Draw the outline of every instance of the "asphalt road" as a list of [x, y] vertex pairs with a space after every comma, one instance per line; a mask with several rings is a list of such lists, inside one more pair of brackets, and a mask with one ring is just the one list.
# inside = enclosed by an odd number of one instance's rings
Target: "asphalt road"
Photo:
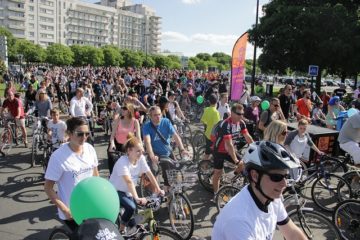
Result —
[[[5, 240], [18, 240], [22, 239], [31, 240], [47, 239], [54, 227], [63, 225], [58, 219], [56, 207], [50, 203], [43, 189], [43, 174], [41, 166], [30, 168], [30, 162], [31, 144], [29, 144], [29, 148], [25, 149], [23, 145], [13, 148], [8, 156], [4, 158], [0, 158], [0, 239]], [[195, 224], [194, 239], [203, 238], [210, 239], [211, 231], [215, 218], [216, 212], [216, 208], [214, 204], [210, 202], [211, 195], [200, 186], [196, 186], [188, 190], [188, 194], [195, 214]], [[96, 133], [95, 147], [99, 160], [99, 167], [101, 176], [107, 178], [109, 174], [106, 165], [106, 153], [107, 141], [102, 132]], [[157, 213], [156, 219], [163, 220], [163, 225], [168, 225], [166, 219], [167, 213], [166, 208]], [[28, 142], [31, 143], [31, 135]]]

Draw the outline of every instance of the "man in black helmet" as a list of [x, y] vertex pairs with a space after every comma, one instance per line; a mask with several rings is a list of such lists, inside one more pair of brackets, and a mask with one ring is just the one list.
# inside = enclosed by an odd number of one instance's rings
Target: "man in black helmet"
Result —
[[268, 240], [272, 239], [276, 226], [286, 239], [307, 239], [303, 232], [295, 225], [289, 217], [280, 198], [287, 185], [287, 180], [290, 170], [298, 169], [299, 165], [292, 156], [288, 154], [285, 148], [278, 144], [266, 141], [252, 143], [249, 148], [243, 159], [245, 163], [250, 184], [245, 187], [235, 196], [231, 200], [222, 210], [217, 218], [213, 228], [212, 237], [213, 240], [259, 239]]

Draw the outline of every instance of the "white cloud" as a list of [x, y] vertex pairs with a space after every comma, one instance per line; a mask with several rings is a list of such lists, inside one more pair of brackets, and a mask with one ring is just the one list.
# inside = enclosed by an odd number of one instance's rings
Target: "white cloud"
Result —
[[192, 4], [196, 4], [201, 2], [201, 0], [183, 0], [181, 1], [185, 4], [190, 4], [188, 5]]

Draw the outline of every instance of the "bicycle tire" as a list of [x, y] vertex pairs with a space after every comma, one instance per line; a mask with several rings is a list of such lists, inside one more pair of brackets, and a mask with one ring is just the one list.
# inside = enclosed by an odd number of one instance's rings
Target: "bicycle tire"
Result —
[[215, 198], [216, 206], [219, 213], [223, 207], [239, 192], [240, 192], [241, 189], [230, 185], [224, 185], [226, 186], [222, 186], [218, 191]]
[[37, 154], [39, 147], [39, 142], [38, 135], [36, 135], [33, 137], [32, 148], [31, 157], [30, 161], [31, 167], [35, 166], [35, 160], [37, 156]]
[[67, 231], [63, 229], [59, 228], [55, 228], [57, 229], [54, 229], [51, 233], [49, 237], [49, 240], [70, 240], [71, 238], [71, 234]]
[[[335, 239], [342, 240], [339, 232], [335, 225], [324, 215], [320, 213], [313, 210], [307, 209], [301, 209], [302, 215], [296, 210], [291, 211], [288, 215], [292, 220], [305, 234], [309, 239], [314, 239], [318, 240], [325, 239]], [[299, 222], [299, 215], [301, 219]]]
[[340, 160], [339, 159], [328, 156], [323, 156], [321, 159], [321, 161], [326, 171], [332, 174], [335, 174], [341, 176], [348, 171], [348, 167]]
[[12, 134], [10, 130], [8, 129], [3, 129], [3, 132], [1, 134], [1, 151], [6, 154], [8, 154], [12, 148], [13, 144], [12, 140]]
[[360, 239], [360, 200], [351, 199], [344, 201], [337, 205], [333, 214], [332, 218], [335, 225], [339, 231], [344, 240], [355, 240]]
[[[351, 186], [353, 178], [355, 177], [359, 177], [360, 175], [360, 170], [353, 170], [355, 171], [351, 171], [346, 173], [342, 176], [346, 182], [350, 184], [350, 186]], [[355, 199], [359, 199], [360, 197], [360, 190], [358, 189], [353, 189], [352, 187], [351, 191], [352, 189], [352, 198]]]
[[[182, 140], [183, 146], [185, 150], [189, 153], [189, 161], [194, 162], [196, 158], [196, 152], [194, 147], [192, 143], [191, 142], [191, 138], [187, 137], [183, 137]], [[177, 160], [182, 161], [184, 158], [181, 154], [180, 148], [176, 148], [176, 151], [173, 151], [177, 159]]]
[[156, 229], [156, 233], [143, 233], [140, 237], [139, 239], [142, 240], [152, 240], [156, 239], [167, 240], [182, 240], [181, 236], [174, 232], [169, 229], [162, 227], [158, 226]]
[[184, 136], [187, 137], [192, 140], [192, 131], [190, 125], [186, 123], [183, 128]]
[[326, 176], [316, 179], [312, 186], [311, 191], [311, 195], [312, 199], [317, 206], [323, 210], [327, 212], [333, 212], [338, 202], [351, 198], [351, 188], [349, 184], [341, 177], [334, 174], [326, 174]]
[[193, 135], [192, 140], [193, 143], [195, 148], [197, 149], [201, 147], [205, 147], [206, 141], [206, 137], [204, 133], [204, 131], [198, 130], [196, 130]]
[[213, 193], [212, 177], [213, 175], [213, 165], [212, 161], [208, 160], [203, 160], [198, 163], [198, 178], [200, 183], [204, 188], [207, 191]]
[[[172, 198], [169, 204], [169, 215], [170, 223], [174, 231], [181, 236], [182, 239], [186, 240], [190, 239], [193, 233], [194, 229], [194, 224], [195, 220], [194, 219], [193, 210], [189, 199], [183, 193], [179, 192], [174, 194], [174, 198]], [[186, 221], [188, 223], [183, 223]]]

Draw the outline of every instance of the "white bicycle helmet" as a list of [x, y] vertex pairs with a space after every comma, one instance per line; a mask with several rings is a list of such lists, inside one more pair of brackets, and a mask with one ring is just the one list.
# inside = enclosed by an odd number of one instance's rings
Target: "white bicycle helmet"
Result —
[[290, 153], [289, 154], [285, 148], [279, 144], [268, 141], [261, 141], [257, 142], [251, 143], [248, 149], [243, 158], [247, 169], [253, 169], [261, 171], [265, 171], [279, 169], [289, 169], [287, 170], [293, 169], [301, 167], [300, 166]]

